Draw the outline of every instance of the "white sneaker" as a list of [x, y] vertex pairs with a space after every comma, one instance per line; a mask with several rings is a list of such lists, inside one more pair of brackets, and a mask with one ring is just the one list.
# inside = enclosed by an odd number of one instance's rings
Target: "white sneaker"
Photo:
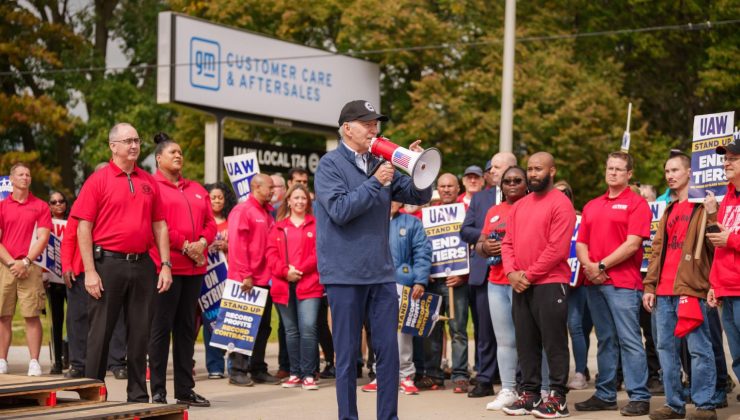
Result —
[[582, 390], [587, 388], [588, 386], [585, 375], [581, 373], [576, 373], [568, 384], [568, 388], [572, 390]]
[[8, 372], [8, 365], [7, 360], [3, 359], [0, 359], [0, 374], [7, 374]]
[[513, 403], [517, 401], [518, 397], [517, 393], [515, 391], [508, 389], [502, 389], [498, 394], [495, 400], [487, 404], [486, 409], [495, 411], [502, 410], [504, 407], [512, 405]]
[[41, 367], [37, 359], [31, 359], [29, 363], [28, 376], [41, 376], [42, 372]]

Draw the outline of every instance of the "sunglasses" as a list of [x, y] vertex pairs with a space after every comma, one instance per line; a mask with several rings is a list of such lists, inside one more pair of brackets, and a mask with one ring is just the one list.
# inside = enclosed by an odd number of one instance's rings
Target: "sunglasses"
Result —
[[502, 183], [505, 185], [520, 185], [525, 180], [522, 178], [515, 178], [511, 179], [506, 179], [502, 180]]
[[50, 200], [49, 203], [51, 205], [56, 205], [65, 204], [67, 203], [63, 200]]

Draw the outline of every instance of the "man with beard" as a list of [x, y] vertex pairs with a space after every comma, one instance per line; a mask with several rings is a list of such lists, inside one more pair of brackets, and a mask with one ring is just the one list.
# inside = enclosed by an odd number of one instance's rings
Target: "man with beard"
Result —
[[599, 375], [596, 384], [596, 392], [590, 399], [574, 405], [577, 411], [617, 410], [616, 372], [620, 351], [625, 383], [630, 401], [620, 412], [626, 416], [648, 415], [651, 395], [647, 387], [648, 372], [645, 350], [642, 344], [639, 317], [643, 287], [640, 272], [642, 261], [642, 241], [650, 236], [651, 212], [645, 200], [629, 188], [633, 165], [632, 157], [628, 153], [616, 152], [608, 155], [605, 178], [608, 188], [606, 193], [590, 201], [584, 208], [576, 246], [577, 256], [586, 275], [587, 297], [598, 340], [597, 362]]
[[[498, 367], [496, 357], [496, 343], [488, 303], [488, 266], [484, 257], [472, 251], [470, 259], [469, 291], [472, 306], [477, 313], [478, 325], [475, 337], [478, 372], [476, 378], [475, 388], [468, 393], [468, 397], [475, 398], [493, 395], [492, 383], [498, 375]], [[486, 223], [485, 217], [489, 208], [496, 204], [496, 198], [499, 193], [499, 187], [493, 187], [482, 191], [474, 195], [465, 217], [460, 234], [462, 239], [470, 245], [475, 246]], [[501, 152], [494, 155], [487, 166], [491, 169], [487, 172], [491, 180], [491, 186], [499, 186], [504, 170], [517, 164], [515, 155], [508, 152]]]
[[[571, 272], [568, 260], [571, 239], [576, 219], [575, 211], [571, 202], [563, 193], [553, 187], [552, 180], [556, 173], [553, 156], [545, 152], [538, 152], [530, 157], [527, 167], [528, 186], [532, 193], [521, 199], [511, 209], [502, 246], [502, 254], [504, 271], [515, 292], [512, 298], [512, 313], [516, 334], [516, 347], [522, 375], [519, 400], [502, 410], [509, 415], [524, 415], [530, 413], [543, 419], [569, 416], [566, 400], [569, 359], [567, 323], [567, 291]], [[550, 393], [545, 399], [540, 399], [542, 356], [543, 347], [549, 364]]]

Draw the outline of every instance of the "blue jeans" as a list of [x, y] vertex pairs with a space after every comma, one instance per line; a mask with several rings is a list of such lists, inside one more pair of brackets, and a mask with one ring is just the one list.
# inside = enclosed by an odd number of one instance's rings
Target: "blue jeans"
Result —
[[496, 355], [503, 389], [516, 390], [516, 373], [518, 362], [515, 331], [511, 310], [512, 304], [512, 286], [506, 285], [492, 284], [488, 283], [488, 301], [490, 314], [497, 345], [497, 350]]
[[320, 298], [312, 298], [301, 300], [297, 299], [295, 288], [291, 285], [288, 305], [276, 304], [285, 328], [285, 332], [287, 352], [290, 359], [290, 374], [302, 378], [309, 376], [313, 377], [318, 369], [318, 335], [317, 320], [320, 302]]
[[598, 339], [597, 361], [599, 374], [597, 379], [595, 396], [603, 401], [616, 402], [616, 373], [620, 351], [623, 365], [624, 380], [630, 401], [650, 401], [651, 395], [646, 385], [648, 377], [646, 354], [643, 346], [639, 321], [639, 314], [642, 297], [642, 291], [615, 287], [611, 285], [587, 286], [588, 303]]
[[732, 359], [732, 368], [737, 378], [740, 378], [740, 297], [723, 297], [721, 312], [722, 323], [727, 337]]
[[[467, 284], [454, 288], [454, 307], [455, 311], [454, 318], [448, 321], [451, 338], [452, 358], [452, 372], [451, 377], [453, 381], [461, 379], [468, 379], [468, 337], [467, 333], [469, 293]], [[424, 346], [425, 352], [425, 374], [433, 378], [444, 379], [444, 374], [441, 369], [442, 347], [442, 336], [444, 329], [444, 322], [438, 322], [425, 342]], [[441, 295], [443, 300], [441, 312], [449, 313], [449, 289], [445, 284], [445, 279], [443, 278], [429, 283], [428, 292]]]
[[[676, 412], [685, 414], [685, 402], [682, 391], [680, 352], [680, 339], [673, 334], [677, 321], [677, 307], [679, 300], [679, 296], [658, 296], [655, 314], [655, 320], [657, 328], [656, 345], [662, 371], [662, 377], [665, 390], [666, 405]], [[705, 322], [685, 336], [691, 357], [691, 371], [695, 373], [691, 379], [691, 398], [697, 409], [714, 409], [712, 398], [715, 390], [716, 372], [708, 322]], [[700, 305], [704, 319], [707, 319], [706, 300], [700, 299]]]
[[587, 296], [586, 288], [582, 286], [575, 288], [571, 288], [568, 298], [568, 327], [571, 339], [573, 356], [575, 364], [575, 372], [585, 374], [587, 365], [589, 342], [589, 336], [593, 325], [591, 321], [591, 316], [588, 311]]
[[224, 366], [224, 358], [226, 354], [225, 350], [219, 348], [213, 347], [209, 345], [212, 334], [212, 330], [209, 322], [204, 317], [203, 322], [203, 339], [205, 346], [205, 353], [206, 365], [208, 373], [217, 373], [224, 374], [225, 371]]

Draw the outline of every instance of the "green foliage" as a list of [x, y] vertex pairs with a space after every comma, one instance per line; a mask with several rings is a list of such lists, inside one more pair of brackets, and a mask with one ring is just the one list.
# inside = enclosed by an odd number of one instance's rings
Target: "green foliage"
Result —
[[[22, 151], [36, 154], [11, 156], [35, 159], [41, 172], [33, 175], [43, 190], [63, 183], [72, 191], [84, 179], [73, 174], [87, 171], [110, 155], [106, 140], [109, 128], [120, 120], [134, 123], [145, 142], [142, 157], [152, 150], [151, 137], [164, 130], [180, 142], [186, 156], [185, 176], [196, 179], [203, 178], [204, 126], [212, 117], [185, 107], [155, 104], [157, 13], [172, 10], [308, 46], [348, 54], [380, 64], [382, 111], [392, 117], [383, 132], [402, 145], [421, 137], [423, 145], [441, 148], [445, 171], [460, 173], [467, 164], [483, 165], [499, 147], [504, 2], [404, 0], [389, 2], [374, 0], [296, 2], [289, 0], [113, 0], [71, 12], [64, 2], [50, 6], [44, 0], [15, 1], [0, 3], [0, 72], [13, 71], [14, 75], [0, 77], [0, 152]], [[518, 3], [515, 84], [514, 145], [522, 164], [533, 151], [545, 150], [555, 154], [559, 177], [572, 183], [580, 205], [602, 191], [605, 154], [618, 148], [625, 124], [627, 104], [632, 101], [632, 150], [636, 160], [635, 181], [662, 185], [662, 164], [670, 147], [688, 148], [693, 114], [734, 110], [740, 90], [739, 33], [735, 24], [699, 31], [656, 31], [552, 41], [526, 41], [527, 37], [737, 19], [740, 5], [736, 0], [690, 0], [681, 2], [542, 0]], [[326, 137], [227, 120], [223, 129], [228, 138], [321, 149]], [[123, 70], [67, 72], [32, 76], [18, 72], [104, 65], [108, 52], [100, 42], [100, 27], [121, 45], [130, 64]], [[76, 107], [87, 110], [88, 119], [73, 117], [69, 110]]]

